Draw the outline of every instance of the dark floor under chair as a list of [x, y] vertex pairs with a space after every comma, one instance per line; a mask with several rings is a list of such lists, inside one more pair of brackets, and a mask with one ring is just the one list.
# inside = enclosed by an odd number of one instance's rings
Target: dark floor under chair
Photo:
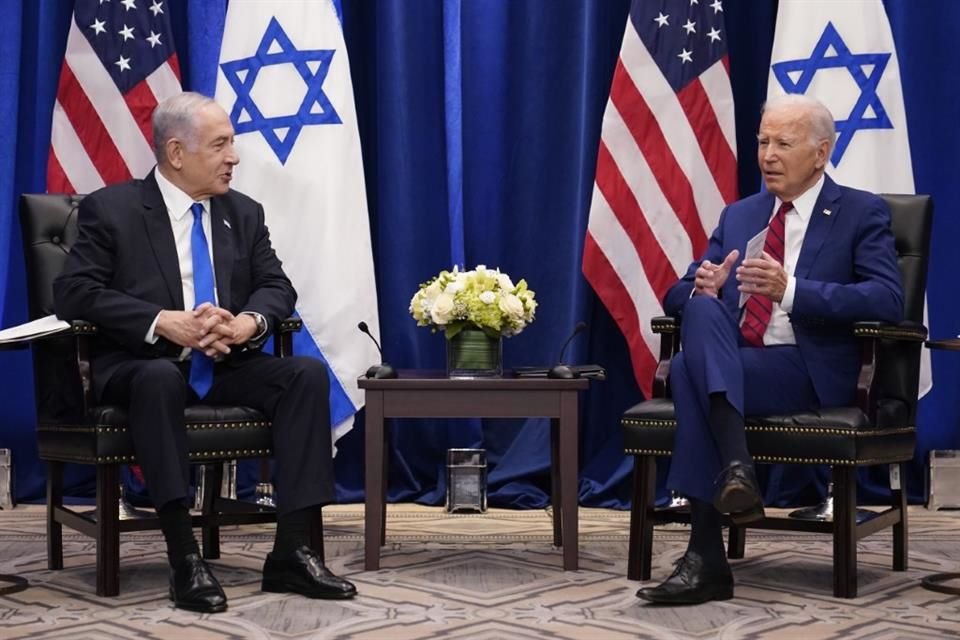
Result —
[[[820, 532], [832, 535], [834, 596], [845, 598], [857, 597], [857, 540], [888, 527], [893, 529], [892, 568], [899, 572], [908, 568], [908, 535], [904, 464], [913, 458], [916, 438], [916, 415], [921, 351], [928, 332], [922, 322], [933, 205], [929, 195], [882, 195], [889, 207], [904, 292], [905, 321], [896, 325], [873, 322], [857, 322], [852, 330], [863, 346], [856, 405], [780, 416], [747, 416], [746, 431], [748, 448], [758, 463], [829, 465], [834, 489], [834, 517], [832, 522], [769, 517], [750, 524], [748, 528]], [[653, 397], [626, 410], [621, 419], [626, 454], [634, 458], [628, 575], [633, 581], [650, 579], [654, 524], [689, 520], [689, 516], [674, 510], [657, 510], [654, 503], [656, 459], [671, 457], [676, 423], [669, 391], [670, 358], [679, 350], [679, 322], [670, 316], [652, 319], [652, 330], [662, 337]], [[890, 505], [867, 520], [857, 523], [856, 469], [872, 465], [889, 465]], [[743, 558], [745, 550], [746, 527], [729, 526], [728, 557]]]

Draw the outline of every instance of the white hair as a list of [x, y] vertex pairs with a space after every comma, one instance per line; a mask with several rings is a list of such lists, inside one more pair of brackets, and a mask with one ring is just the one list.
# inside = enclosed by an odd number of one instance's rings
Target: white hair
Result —
[[194, 117], [197, 112], [208, 105], [215, 102], [212, 98], [195, 92], [184, 92], [168, 98], [159, 103], [152, 115], [153, 148], [158, 164], [164, 164], [166, 160], [166, 145], [171, 139], [176, 138], [183, 140], [188, 149], [194, 149], [197, 143]]
[[762, 109], [761, 114], [782, 108], [791, 107], [800, 109], [807, 118], [809, 125], [812, 145], [816, 145], [823, 141], [828, 141], [827, 158], [833, 150], [836, 139], [836, 130], [834, 118], [828, 108], [820, 101], [812, 97], [801, 94], [785, 94], [767, 100]]

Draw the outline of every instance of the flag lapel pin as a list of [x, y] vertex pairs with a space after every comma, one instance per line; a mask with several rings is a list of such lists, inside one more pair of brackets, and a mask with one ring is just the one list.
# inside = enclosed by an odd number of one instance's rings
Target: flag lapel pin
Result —
[[228, 220], [224, 218], [223, 222], [225, 226], [229, 229], [233, 229], [232, 228]]
[[823, 209], [822, 213], [827, 216], [830, 216], [832, 213], [833, 212], [829, 209]]

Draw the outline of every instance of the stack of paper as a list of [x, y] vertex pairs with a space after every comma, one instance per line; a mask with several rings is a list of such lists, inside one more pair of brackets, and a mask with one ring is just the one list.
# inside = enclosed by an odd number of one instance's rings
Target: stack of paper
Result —
[[59, 319], [54, 315], [49, 315], [42, 318], [6, 329], [0, 330], [0, 344], [11, 344], [23, 342], [27, 342], [36, 338], [51, 334], [56, 333], [70, 327], [69, 323]]

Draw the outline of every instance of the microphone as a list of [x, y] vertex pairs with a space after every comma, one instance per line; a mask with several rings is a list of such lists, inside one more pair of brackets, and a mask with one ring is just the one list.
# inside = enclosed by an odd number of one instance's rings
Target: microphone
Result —
[[369, 367], [365, 374], [365, 378], [387, 379], [398, 378], [397, 371], [390, 365], [383, 361], [383, 353], [379, 343], [370, 331], [366, 322], [360, 321], [357, 326], [360, 331], [368, 336], [373, 342], [377, 348], [381, 358], [381, 364], [377, 365], [373, 365]]
[[580, 372], [565, 364], [563, 364], [564, 356], [566, 349], [573, 339], [587, 328], [587, 322], [580, 321], [576, 325], [573, 331], [563, 345], [560, 351], [559, 360], [558, 364], [551, 368], [547, 374], [547, 378], [564, 379], [580, 378]]

